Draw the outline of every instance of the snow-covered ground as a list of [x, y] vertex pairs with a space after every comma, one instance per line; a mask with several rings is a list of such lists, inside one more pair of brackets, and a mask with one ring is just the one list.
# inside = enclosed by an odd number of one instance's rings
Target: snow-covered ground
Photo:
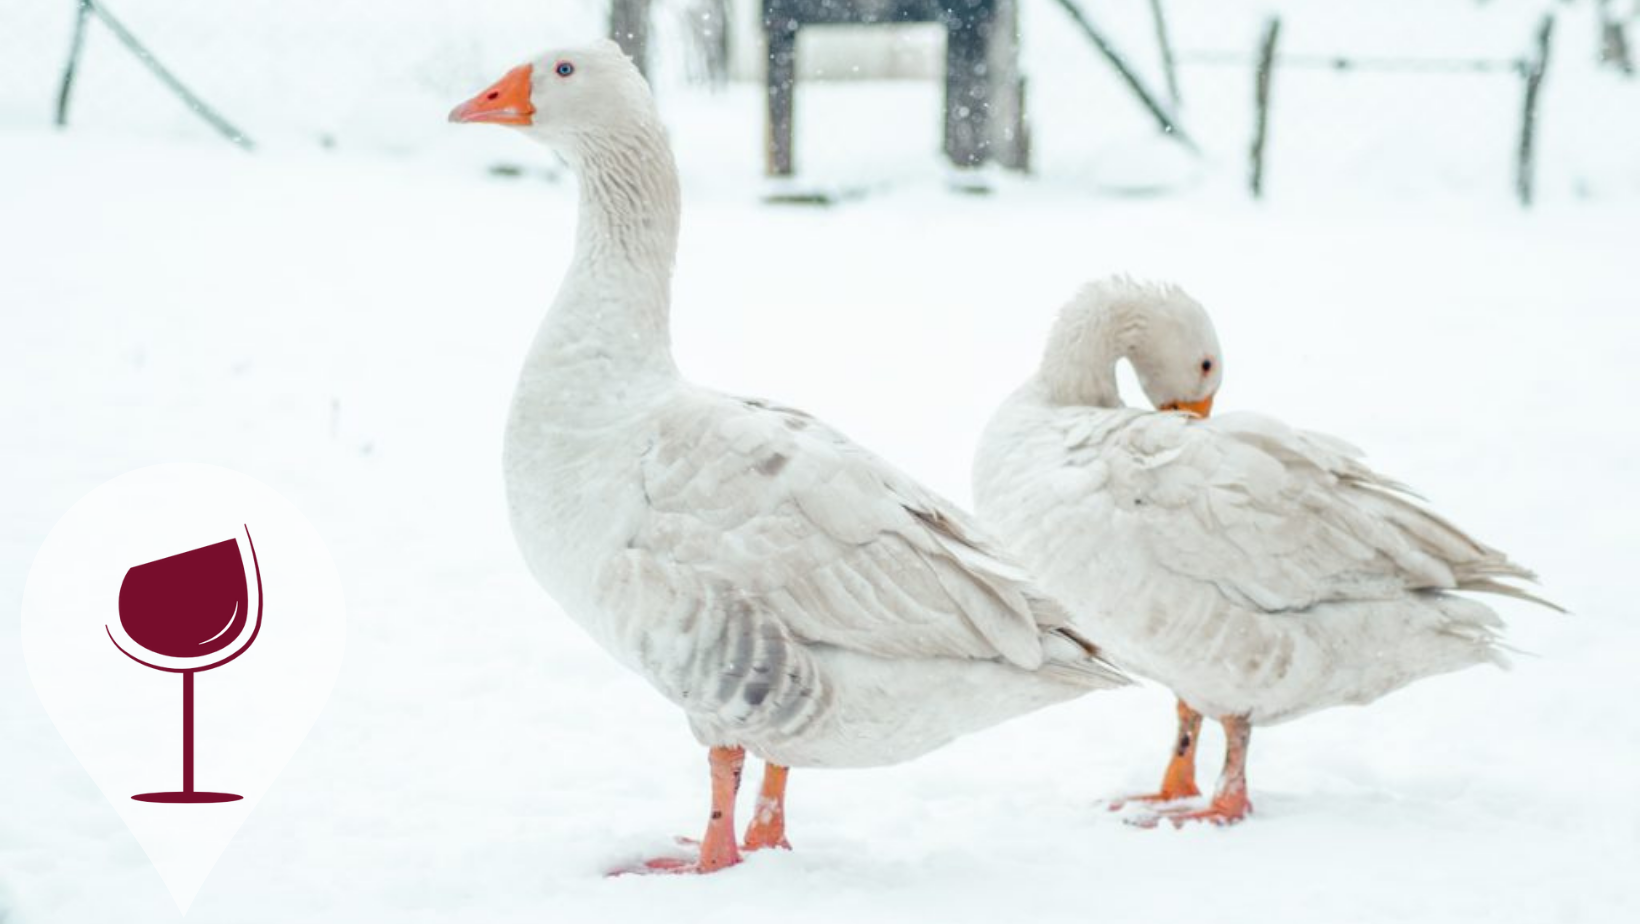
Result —
[[[1166, 198], [1119, 198], [1096, 190], [1098, 169], [1048, 116], [1075, 110], [1041, 80], [1043, 175], [975, 198], [939, 185], [932, 137], [892, 131], [934, 103], [933, 87], [856, 85], [805, 90], [801, 150], [822, 177], [893, 179], [887, 190], [828, 210], [759, 204], [756, 92], [671, 93], [666, 105], [684, 168], [686, 212], [674, 327], [679, 362], [696, 380], [793, 403], [819, 414], [948, 495], [966, 500], [969, 452], [987, 415], [1032, 365], [1052, 312], [1085, 278], [1120, 270], [1179, 279], [1215, 313], [1229, 362], [1222, 407], [1258, 409], [1351, 438], [1460, 522], [1539, 570], [1566, 617], [1503, 601], [1519, 666], [1436, 678], [1366, 709], [1336, 710], [1256, 734], [1250, 770], [1258, 816], [1234, 830], [1137, 831], [1100, 808], [1099, 799], [1154, 784], [1172, 731], [1170, 699], [1155, 687], [1100, 695], [1020, 720], [895, 769], [793, 774], [790, 853], [759, 855], [719, 877], [605, 879], [601, 871], [699, 832], [706, 812], [704, 759], [676, 711], [596, 649], [530, 581], [510, 541], [500, 498], [499, 432], [516, 365], [567, 261], [575, 198], [548, 155], [497, 129], [414, 126], [421, 147], [410, 158], [286, 143], [249, 157], [205, 135], [185, 141], [94, 126], [61, 136], [8, 116], [0, 135], [0, 601], [19, 601], [32, 554], [62, 511], [109, 476], [152, 462], [190, 459], [234, 467], [266, 481], [306, 511], [329, 541], [350, 599], [349, 650], [330, 707], [197, 896], [191, 921], [510, 921], [901, 920], [1466, 922], [1627, 921], [1640, 914], [1640, 817], [1629, 784], [1640, 755], [1640, 635], [1626, 583], [1637, 549], [1631, 482], [1640, 454], [1628, 400], [1639, 343], [1632, 152], [1582, 199], [1567, 153], [1531, 214], [1509, 203], [1506, 165], [1484, 182], [1393, 181], [1367, 167], [1343, 175], [1288, 160], [1264, 206], [1239, 195], [1234, 131], [1197, 185]], [[27, 681], [15, 631], [0, 631], [0, 921], [169, 922], [178, 913], [146, 858], [49, 724]], [[519, 179], [486, 174], [497, 157], [527, 166]], [[1217, 767], [1220, 739], [1211, 733], [1202, 767]]]

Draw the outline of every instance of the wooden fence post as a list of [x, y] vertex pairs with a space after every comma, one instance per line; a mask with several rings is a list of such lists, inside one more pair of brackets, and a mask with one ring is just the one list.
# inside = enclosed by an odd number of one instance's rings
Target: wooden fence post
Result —
[[989, 122], [990, 158], [1004, 168], [1028, 173], [1031, 155], [1025, 80], [1019, 69], [1019, 3], [1014, 0], [998, 0], [989, 45], [988, 74], [991, 84], [991, 109]]
[[987, 54], [994, 22], [989, 15], [952, 16], [946, 23], [945, 105], [944, 152], [951, 162], [961, 168], [979, 167], [989, 160], [990, 142], [990, 119], [993, 89]]
[[77, 10], [69, 57], [65, 66], [58, 96], [55, 123], [58, 128], [66, 127], [72, 88], [83, 48], [86, 29], [91, 12], [90, 0], [77, 0]]
[[610, 12], [610, 36], [633, 61], [644, 75], [648, 77], [648, 63], [647, 54], [649, 27], [650, 0], [612, 0]]
[[1262, 198], [1265, 167], [1265, 154], [1268, 132], [1270, 87], [1276, 63], [1275, 57], [1281, 24], [1280, 17], [1272, 16], [1266, 24], [1259, 54], [1255, 91], [1256, 113], [1255, 133], [1251, 148], [1250, 186], [1252, 195], [1255, 199]]
[[1175, 60], [1161, 0], [1150, 0], [1155, 30], [1160, 51], [1171, 105], [1174, 115], [1178, 113], [1182, 101], [1177, 79]]
[[763, 24], [767, 50], [766, 73], [766, 105], [765, 174], [771, 177], [791, 177], [794, 167], [794, 113], [796, 73], [797, 23], [782, 18], [766, 16]]
[[1163, 133], [1195, 152], [1199, 151], [1195, 143], [1184, 131], [1174, 113], [1170, 113], [1145, 86], [1138, 76], [1127, 64], [1107, 37], [1097, 28], [1073, 0], [1055, 0], [1101, 54], [1117, 71], [1129, 88], [1155, 120]]
[[1625, 22], [1611, 9], [1611, 0], [1599, 0], [1600, 36], [1600, 63], [1616, 68], [1627, 76], [1634, 76], [1635, 66], [1628, 39]]
[[1547, 67], [1554, 22], [1554, 15], [1550, 12], [1542, 19], [1537, 33], [1534, 56], [1523, 63], [1522, 72], [1525, 85], [1522, 120], [1516, 169], [1516, 190], [1522, 206], [1529, 207], [1532, 203], [1534, 195], [1536, 131], [1538, 103], [1542, 81]]

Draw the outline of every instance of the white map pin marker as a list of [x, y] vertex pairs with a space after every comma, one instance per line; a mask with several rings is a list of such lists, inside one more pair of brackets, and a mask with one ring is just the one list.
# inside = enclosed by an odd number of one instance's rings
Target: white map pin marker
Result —
[[339, 579], [319, 536], [297, 510], [265, 485], [228, 469], [173, 463], [137, 470], [107, 482], [77, 503], [54, 528], [36, 558], [23, 597], [23, 646], [31, 678], [49, 716], [155, 864], [180, 910], [185, 913], [224, 848], [306, 736], [331, 691], [345, 645], [344, 607]]

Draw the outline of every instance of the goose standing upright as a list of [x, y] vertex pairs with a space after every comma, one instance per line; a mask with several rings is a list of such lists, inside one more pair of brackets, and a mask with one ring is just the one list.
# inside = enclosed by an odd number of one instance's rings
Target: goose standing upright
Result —
[[[973, 470], [977, 511], [1122, 666], [1169, 686], [1178, 696], [1178, 732], [1159, 792], [1138, 798], [1160, 804], [1195, 796], [1195, 751], [1203, 713], [1221, 721], [1227, 736], [1226, 763], [1210, 806], [1196, 812], [1172, 805], [1158, 813], [1176, 821], [1237, 822], [1252, 810], [1244, 781], [1252, 725], [1282, 722], [1328, 706], [1367, 703], [1420, 678], [1483, 663], [1504, 663], [1494, 631], [1502, 624], [1491, 608], [1451, 591], [1488, 591], [1536, 600], [1503, 580], [1532, 578], [1531, 573], [1411, 499], [1405, 489], [1362, 464], [1359, 451], [1339, 440], [1245, 412], [1207, 419], [1223, 375], [1223, 358], [1213, 325], [1201, 306], [1178, 288], [1117, 278], [1087, 286], [1061, 311], [1037, 372], [999, 408], [983, 435]], [[1116, 363], [1127, 357], [1156, 411], [1123, 407], [1117, 391]]]
[[614, 43], [550, 53], [523, 65], [451, 113], [452, 122], [508, 124], [557, 149], [580, 176], [577, 250], [560, 290], [527, 354], [506, 427], [504, 466], [512, 529], [534, 576], [601, 645], [685, 711], [697, 740], [710, 749], [712, 815], [695, 861], [654, 860], [639, 869], [710, 872], [740, 861], [732, 813], [745, 749], [769, 762], [746, 848], [784, 846], [785, 768], [871, 766], [903, 761], [1012, 716], [1127, 681], [965, 514], [802, 411], [704, 390], [681, 379], [669, 349], [670, 281], [679, 230], [679, 183], [669, 146], [645, 81]]

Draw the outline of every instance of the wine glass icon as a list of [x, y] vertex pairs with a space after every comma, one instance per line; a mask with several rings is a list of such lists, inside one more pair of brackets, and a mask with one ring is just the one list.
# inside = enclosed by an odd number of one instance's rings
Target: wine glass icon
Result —
[[[235, 538], [229, 539], [131, 567], [124, 576], [119, 595], [120, 624], [131, 640], [154, 654], [174, 659], [207, 658], [219, 654], [239, 639], [248, 621], [247, 574]], [[132, 795], [133, 800], [156, 803], [216, 803], [240, 800], [241, 794], [199, 791], [194, 788], [194, 673], [223, 666], [245, 652], [259, 633], [262, 614], [262, 583], [255, 548], [246, 525], [245, 534], [256, 579], [257, 607], [254, 623], [241, 645], [228, 656], [196, 666], [176, 667], [152, 663], [128, 652], [105, 626], [110, 639], [121, 652], [138, 663], [157, 670], [183, 674], [183, 790]]]

